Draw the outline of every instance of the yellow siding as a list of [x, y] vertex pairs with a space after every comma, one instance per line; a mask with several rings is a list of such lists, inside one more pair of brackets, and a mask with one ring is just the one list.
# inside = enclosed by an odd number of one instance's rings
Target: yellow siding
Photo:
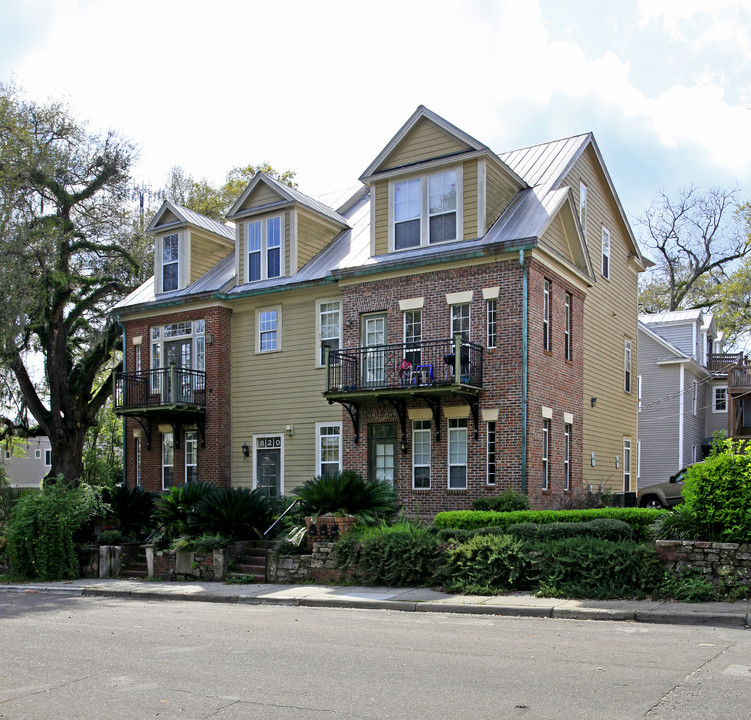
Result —
[[495, 223], [517, 194], [518, 188], [502, 174], [494, 164], [488, 162], [486, 172], [486, 225], [488, 229]]
[[[232, 482], [234, 486], [252, 486], [252, 458], [245, 460], [240, 448], [245, 441], [252, 447], [254, 434], [283, 434], [286, 426], [294, 426], [294, 436], [284, 438], [284, 452], [285, 494], [315, 475], [315, 422], [342, 422], [341, 405], [330, 405], [322, 396], [325, 386], [325, 369], [315, 367], [318, 344], [316, 329], [316, 300], [336, 297], [339, 289], [329, 287], [279, 293], [238, 302], [232, 315], [232, 345], [231, 358], [233, 395], [231, 412]], [[255, 309], [282, 305], [282, 352], [260, 355], [255, 354]]]
[[241, 209], [249, 209], [266, 205], [272, 203], [281, 201], [284, 199], [262, 182], [256, 186], [243, 205]]
[[292, 272], [299, 270], [336, 236], [337, 232], [329, 226], [319, 222], [311, 217], [298, 213], [297, 236], [297, 269], [293, 268]]
[[191, 252], [190, 283], [194, 282], [230, 253], [230, 249], [206, 236], [199, 235], [196, 231], [191, 231]]
[[171, 211], [167, 210], [162, 216], [159, 223], [156, 227], [157, 228], [167, 225], [171, 223], [176, 222], [179, 220]]
[[442, 129], [429, 120], [423, 118], [417, 123], [381, 165], [378, 169], [382, 170], [439, 157], [471, 149], [470, 147]]
[[375, 184], [376, 191], [375, 196], [375, 255], [387, 254], [388, 250], [388, 197], [389, 193], [387, 180]]
[[478, 193], [478, 161], [474, 159], [463, 164], [463, 239], [467, 240], [477, 238], [477, 215]]
[[541, 241], [550, 247], [562, 256], [570, 260], [572, 259], [571, 252], [563, 224], [562, 218], [559, 212], [541, 238]]
[[[638, 362], [637, 347], [637, 274], [629, 263], [628, 256], [631, 251], [626, 230], [592, 149], [588, 147], [562, 183], [572, 188], [578, 209], [580, 180], [588, 187], [586, 240], [596, 279], [594, 286], [588, 290], [584, 318], [584, 391], [583, 416], [584, 484], [597, 486], [601, 484], [618, 491], [622, 490], [623, 476], [623, 437], [631, 438], [632, 444], [631, 489], [636, 485], [637, 402], [636, 383]], [[610, 231], [611, 249], [609, 281], [601, 276], [601, 229], [604, 224]], [[632, 342], [632, 393], [624, 393], [624, 338]], [[591, 398], [597, 398], [596, 408], [591, 406]], [[595, 452], [595, 467], [590, 461]]]

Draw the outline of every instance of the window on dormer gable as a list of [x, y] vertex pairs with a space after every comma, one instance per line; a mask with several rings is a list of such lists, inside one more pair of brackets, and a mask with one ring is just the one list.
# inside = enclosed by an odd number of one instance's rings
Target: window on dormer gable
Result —
[[163, 237], [162, 242], [162, 291], [166, 292], [178, 289], [179, 263], [178, 251], [179, 247], [178, 234], [172, 234]]
[[282, 236], [283, 231], [281, 215], [265, 219], [249, 222], [247, 226], [247, 244], [248, 248], [247, 275], [248, 282], [271, 278], [280, 277], [283, 273]]
[[460, 173], [455, 169], [431, 174], [424, 177], [393, 182], [392, 198], [393, 208], [392, 245], [393, 250], [402, 250], [456, 240], [459, 236], [458, 192], [460, 183]]

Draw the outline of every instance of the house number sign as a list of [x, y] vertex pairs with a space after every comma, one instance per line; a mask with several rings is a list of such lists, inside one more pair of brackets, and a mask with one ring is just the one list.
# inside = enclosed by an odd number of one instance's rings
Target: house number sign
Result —
[[257, 448], [262, 449], [281, 448], [281, 437], [269, 437], [267, 438], [257, 438]]

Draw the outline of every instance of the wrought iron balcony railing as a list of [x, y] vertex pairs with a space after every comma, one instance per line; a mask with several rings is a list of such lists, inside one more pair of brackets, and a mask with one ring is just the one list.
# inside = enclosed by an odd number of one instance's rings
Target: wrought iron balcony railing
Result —
[[119, 413], [135, 410], [145, 410], [172, 407], [184, 407], [194, 409], [206, 409], [205, 372], [186, 368], [180, 368], [172, 364], [168, 367], [129, 373], [118, 372], [115, 379], [114, 396], [114, 410]]
[[481, 345], [462, 340], [459, 334], [452, 339], [445, 339], [331, 350], [327, 349], [326, 359], [327, 393], [397, 390], [419, 390], [424, 388], [459, 386], [481, 388], [483, 373], [483, 349]]

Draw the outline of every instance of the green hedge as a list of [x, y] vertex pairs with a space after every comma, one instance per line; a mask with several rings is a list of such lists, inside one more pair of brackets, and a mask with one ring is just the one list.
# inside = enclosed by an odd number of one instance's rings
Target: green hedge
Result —
[[451, 511], [438, 513], [433, 521], [437, 528], [448, 528], [464, 530], [473, 530], [492, 527], [505, 530], [514, 525], [525, 523], [535, 523], [584, 522], [602, 518], [606, 518], [624, 521], [634, 528], [639, 539], [647, 539], [649, 525], [668, 511], [642, 508], [601, 508], [597, 509], [573, 510], [533, 510], [502, 513], [487, 511]]

